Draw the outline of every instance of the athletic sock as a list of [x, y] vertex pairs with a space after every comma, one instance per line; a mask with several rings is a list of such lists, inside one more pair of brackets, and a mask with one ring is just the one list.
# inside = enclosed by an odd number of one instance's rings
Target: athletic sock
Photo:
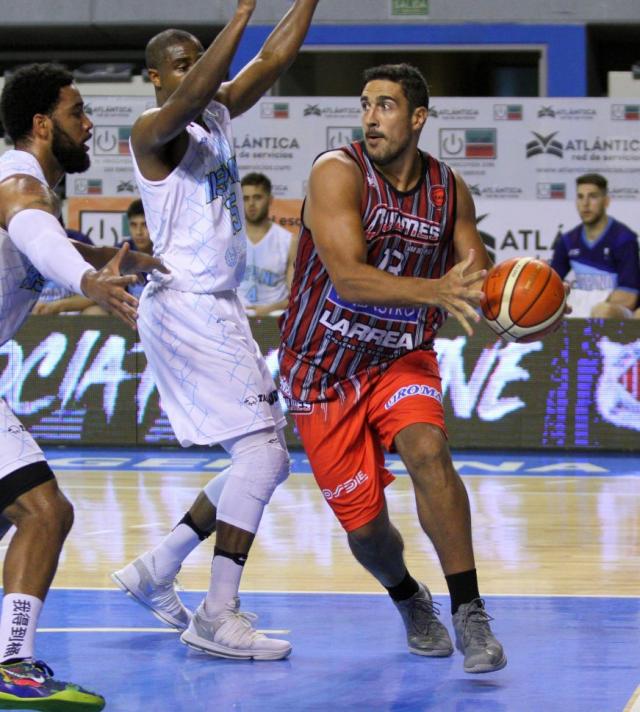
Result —
[[202, 540], [197, 532], [183, 518], [169, 534], [150, 552], [154, 562], [153, 571], [155, 576], [159, 579], [164, 580], [175, 576], [183, 561]]
[[466, 571], [445, 576], [449, 590], [451, 602], [451, 614], [456, 613], [460, 605], [468, 603], [480, 597], [478, 585], [476, 569]]
[[401, 582], [395, 586], [391, 587], [385, 587], [393, 601], [401, 601], [406, 600], [417, 593], [419, 589], [418, 583], [407, 571]]
[[31, 595], [19, 593], [9, 593], [4, 596], [2, 603], [2, 611], [0, 623], [0, 665], [8, 660], [32, 658], [34, 654], [34, 642], [37, 625], [43, 601]]
[[247, 555], [243, 554], [232, 554], [215, 547], [211, 570], [210, 586], [204, 602], [204, 609], [206, 616], [211, 619], [215, 617], [224, 610], [225, 606], [238, 595], [240, 582]]

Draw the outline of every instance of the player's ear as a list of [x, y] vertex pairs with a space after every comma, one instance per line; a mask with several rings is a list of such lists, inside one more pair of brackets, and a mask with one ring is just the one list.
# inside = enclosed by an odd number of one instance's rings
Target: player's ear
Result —
[[32, 132], [34, 137], [40, 138], [46, 140], [49, 136], [51, 125], [51, 117], [45, 114], [35, 114], [32, 121]]
[[428, 110], [424, 107], [418, 107], [413, 111], [412, 121], [412, 125], [415, 130], [421, 130], [426, 122], [428, 115]]
[[148, 75], [151, 82], [156, 89], [161, 89], [161, 83], [159, 74], [158, 70], [153, 68], [148, 68]]

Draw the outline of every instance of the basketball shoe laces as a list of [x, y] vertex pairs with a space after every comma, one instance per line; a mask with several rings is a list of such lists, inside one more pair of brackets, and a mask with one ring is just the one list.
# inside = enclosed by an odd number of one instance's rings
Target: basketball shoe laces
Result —
[[257, 620], [257, 615], [251, 612], [231, 611], [227, 611], [219, 615], [220, 627], [217, 629], [223, 634], [222, 637], [227, 641], [232, 642], [234, 647], [250, 649], [253, 643], [266, 637], [266, 636], [255, 629], [251, 624]]
[[491, 631], [489, 624], [494, 618], [488, 614], [484, 608], [484, 599], [476, 599], [481, 605], [467, 611], [464, 619], [463, 636], [466, 642], [467, 638], [472, 638], [478, 642], [487, 643], [494, 637]]
[[434, 622], [439, 622], [438, 618], [440, 603], [428, 598], [417, 598], [412, 601], [412, 605], [408, 610], [410, 620], [413, 626], [419, 630], [424, 630], [426, 633]]

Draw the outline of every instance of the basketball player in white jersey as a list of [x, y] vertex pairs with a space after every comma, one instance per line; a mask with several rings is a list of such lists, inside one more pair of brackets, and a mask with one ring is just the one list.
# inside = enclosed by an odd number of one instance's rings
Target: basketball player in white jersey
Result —
[[272, 183], [265, 174], [253, 172], [242, 177], [241, 184], [244, 204], [248, 242], [245, 274], [238, 291], [240, 299], [248, 315], [259, 317], [284, 310], [287, 305], [297, 249], [298, 241], [289, 231], [273, 222], [268, 215], [272, 202]]
[[[282, 431], [285, 423], [273, 381], [252, 337], [246, 316], [236, 293], [245, 270], [246, 244], [241, 192], [229, 120], [250, 108], [293, 61], [304, 39], [318, 0], [295, 0], [255, 58], [244, 67], [232, 81], [223, 82], [256, 0], [238, 0], [235, 14], [205, 53], [198, 39], [181, 30], [168, 30], [152, 38], [146, 49], [147, 65], [159, 106], [144, 113], [133, 126], [131, 142], [136, 177], [155, 253], [172, 270], [169, 279], [152, 279], [142, 294], [138, 324], [143, 347], [176, 437], [183, 446], [220, 443], [231, 456], [231, 467], [205, 487], [184, 518], [159, 546], [112, 575], [116, 583], [172, 626], [183, 630], [182, 643], [216, 656], [244, 659], [280, 659], [290, 655], [290, 643], [266, 637], [251, 626], [252, 614], [240, 613], [238, 593], [241, 574], [264, 509], [277, 485], [289, 475], [289, 461]], [[217, 531], [209, 591], [193, 616], [182, 606], [172, 583], [182, 561], [215, 527]]]
[[[92, 124], [84, 112], [84, 104], [70, 73], [53, 64], [23, 66], [6, 82], [0, 101], [0, 110], [5, 130], [16, 146], [0, 158], [0, 345], [10, 341], [31, 311], [46, 277], [79, 294], [84, 295], [135, 327], [137, 301], [125, 289], [137, 278], [117, 276], [124, 265], [134, 272], [160, 267], [159, 261], [149, 256], [70, 242], [58, 219], [59, 203], [52, 189], [66, 173], [82, 172], [89, 167], [87, 142], [91, 137]], [[5, 554], [3, 577], [4, 594], [0, 624], [0, 708], [49, 708], [49, 703], [69, 709], [101, 710], [105, 699], [70, 683], [57, 680], [48, 666], [34, 657], [34, 638], [42, 605], [56, 570], [61, 549], [73, 521], [73, 507], [60, 490], [41, 449], [4, 402], [0, 398], [0, 537], [13, 525], [17, 528]]]

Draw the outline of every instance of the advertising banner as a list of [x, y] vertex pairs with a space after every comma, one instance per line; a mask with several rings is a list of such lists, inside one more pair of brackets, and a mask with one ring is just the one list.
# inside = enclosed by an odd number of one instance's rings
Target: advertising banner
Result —
[[[600, 172], [610, 181], [611, 214], [640, 232], [637, 207], [640, 196], [640, 104], [618, 99], [583, 98], [579, 99], [513, 98], [432, 98], [429, 118], [422, 135], [421, 147], [454, 167], [466, 179], [476, 203], [481, 230], [496, 238], [495, 256], [545, 255], [557, 232], [579, 223], [575, 208], [575, 178], [584, 172]], [[235, 152], [241, 175], [254, 171], [266, 173], [272, 181], [275, 199], [274, 218], [293, 232], [298, 231], [300, 203], [306, 192], [309, 170], [317, 155], [363, 137], [358, 97], [265, 97], [246, 113], [234, 120]], [[98, 244], [114, 244], [126, 236], [126, 223], [121, 219], [125, 208], [137, 194], [129, 153], [128, 140], [134, 119], [154, 102], [150, 97], [88, 97], [86, 105], [95, 127], [91, 147], [92, 166], [86, 174], [67, 176], [68, 226], [88, 232]]]
[[[452, 321], [447, 322], [435, 344], [440, 367], [449, 438], [454, 448], [523, 448], [640, 450], [640, 322], [572, 320], [564, 323], [561, 331], [541, 341], [525, 344], [506, 344], [482, 326], [471, 339]], [[31, 317], [15, 338], [0, 348], [0, 394], [37, 440], [44, 444], [122, 445], [176, 445], [136, 334], [108, 317], [68, 317]], [[252, 320], [252, 330], [276, 378], [278, 335], [276, 319]], [[299, 444], [291, 425], [286, 436], [291, 445]]]

